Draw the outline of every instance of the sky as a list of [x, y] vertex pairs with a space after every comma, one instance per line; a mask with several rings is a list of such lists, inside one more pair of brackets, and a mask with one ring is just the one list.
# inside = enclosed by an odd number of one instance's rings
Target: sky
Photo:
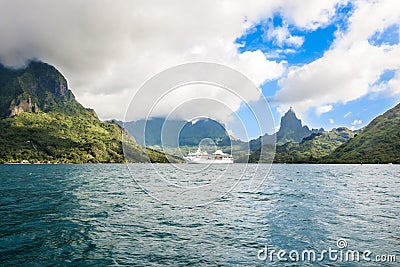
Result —
[[[400, 102], [400, 4], [398, 0], [355, 1], [335, 0], [252, 0], [210, 0], [194, 1], [168, 0], [164, 1], [144, 0], [123, 1], [87, 0], [56, 1], [50, 0], [0, 0], [0, 62], [4, 65], [17, 68], [25, 65], [29, 60], [36, 59], [52, 64], [63, 73], [76, 97], [84, 106], [94, 108], [101, 119], [122, 119], [133, 96], [145, 81], [162, 71], [173, 66], [194, 61], [206, 61], [226, 65], [239, 71], [249, 78], [259, 89], [260, 93], [253, 101], [263, 97], [267, 98], [277, 128], [282, 115], [291, 107], [308, 127], [329, 129], [341, 126], [357, 129], [366, 125], [375, 117]], [[250, 116], [243, 102], [232, 102], [222, 94], [220, 100], [233, 108], [218, 113], [215, 117], [227, 125], [228, 130], [235, 134], [235, 122], [223, 119], [232, 117], [229, 112], [237, 114], [242, 118]], [[258, 133], [249, 125], [249, 137], [237, 136], [244, 139], [257, 137]], [[198, 91], [203, 89], [199, 87], [185, 93], [187, 97], [196, 97]], [[179, 105], [179, 98], [168, 101], [170, 106]], [[187, 114], [192, 108], [187, 104]], [[248, 94], [244, 88], [240, 94]]]

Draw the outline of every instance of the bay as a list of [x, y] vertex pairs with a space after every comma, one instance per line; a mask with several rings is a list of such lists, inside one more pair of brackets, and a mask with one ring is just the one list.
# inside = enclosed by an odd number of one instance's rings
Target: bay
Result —
[[[0, 265], [5, 266], [215, 266], [327, 266], [397, 266], [394, 262], [378, 263], [373, 261], [345, 261], [324, 259], [324, 261], [280, 261], [276, 258], [259, 259], [260, 253], [267, 246], [269, 250], [302, 251], [306, 249], [318, 252], [332, 248], [338, 250], [338, 240], [345, 241], [347, 246], [342, 250], [372, 251], [372, 257], [379, 255], [395, 255], [398, 263], [400, 259], [400, 165], [304, 165], [274, 164], [264, 182], [255, 191], [248, 190], [242, 180], [233, 188], [201, 206], [184, 207], [173, 205], [175, 195], [170, 195], [167, 202], [154, 199], [138, 180], [155, 169], [152, 164], [136, 164], [128, 166], [121, 164], [104, 164], [100, 165], [0, 165]], [[233, 164], [227, 171], [219, 166], [209, 168], [202, 175], [224, 171], [230, 177], [246, 177], [258, 168], [268, 172], [269, 165], [255, 165]], [[156, 170], [180, 180], [174, 166], [158, 164]], [[173, 190], [173, 185], [167, 183], [159, 185], [166, 192]], [[242, 171], [247, 168], [245, 176]]]

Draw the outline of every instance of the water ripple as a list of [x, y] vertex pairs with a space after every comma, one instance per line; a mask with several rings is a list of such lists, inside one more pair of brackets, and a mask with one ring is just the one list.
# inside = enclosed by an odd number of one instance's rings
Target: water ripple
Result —
[[[266, 245], [272, 248], [289, 250], [336, 248], [336, 241], [340, 238], [346, 238], [350, 248], [361, 250], [368, 249], [376, 253], [396, 253], [399, 261], [400, 227], [400, 184], [399, 165], [273, 165], [270, 175], [262, 187], [255, 192], [246, 191], [245, 181], [212, 204], [195, 208], [179, 208], [158, 202], [144, 193], [137, 185], [124, 165], [105, 165], [0, 165], [0, 266], [7, 266], [176, 266], [219, 266], [253, 266], [262, 265], [283, 266], [282, 262], [264, 262], [257, 259], [257, 251]], [[175, 172], [171, 166], [165, 165], [164, 173], [179, 181], [191, 180], [189, 176], [174, 178]], [[134, 170], [145, 174], [152, 165], [137, 164]], [[229, 169], [232, 178], [242, 174], [242, 165]], [[375, 266], [375, 263], [363, 263], [346, 263], [350, 266]], [[347, 266], [342, 263], [324, 262], [319, 266]], [[286, 263], [287, 266], [296, 266], [300, 263]], [[249, 171], [256, 167], [250, 164]], [[306, 267], [312, 264], [302, 263]]]

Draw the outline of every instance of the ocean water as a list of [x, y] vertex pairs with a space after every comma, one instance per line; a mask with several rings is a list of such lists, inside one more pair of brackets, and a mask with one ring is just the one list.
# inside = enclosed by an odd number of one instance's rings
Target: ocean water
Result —
[[[154, 165], [147, 164], [123, 165], [0, 165], [0, 266], [272, 266], [400, 266], [400, 165], [288, 165], [274, 164], [267, 178], [256, 190], [249, 190], [242, 180], [231, 190], [214, 195], [215, 199], [198, 206], [181, 207], [182, 202], [191, 204], [189, 196], [181, 197], [184, 193], [173, 194], [174, 183], [158, 183], [154, 179], [149, 186], [145, 178], [150, 178]], [[199, 172], [186, 188], [198, 181], [205, 182], [198, 177], [215, 176], [222, 171], [233, 179], [241, 176], [244, 180], [258, 169], [268, 173], [269, 165], [250, 165], [234, 164], [228, 169], [218, 166]], [[157, 172], [181, 184], [193, 176], [176, 177], [177, 172], [174, 166], [157, 164]], [[349, 250], [356, 251], [365, 256], [358, 261], [343, 257]], [[316, 260], [309, 258], [301, 256], [304, 250], [316, 252]], [[158, 200], [149, 195], [151, 187], [157, 187]], [[191, 193], [192, 199], [196, 199], [208, 191], [201, 189], [201, 194]], [[274, 250], [287, 252], [280, 260]], [[321, 257], [322, 251], [331, 249], [332, 254], [330, 259], [326, 253]], [[165, 192], [167, 198], [159, 200], [164, 196], [159, 192]], [[397, 262], [387, 262], [392, 260], [395, 255]]]

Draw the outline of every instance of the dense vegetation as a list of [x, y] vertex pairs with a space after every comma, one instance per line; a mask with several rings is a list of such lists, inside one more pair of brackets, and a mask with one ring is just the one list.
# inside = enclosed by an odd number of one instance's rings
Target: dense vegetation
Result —
[[94, 116], [87, 114], [83, 114], [75, 116], [67, 116], [60, 113], [54, 112], [45, 113], [41, 112], [34, 114], [30, 112], [24, 112], [11, 118], [4, 119], [0, 121], [3, 130], [0, 134], [0, 157], [2, 161], [9, 162], [20, 162], [25, 159], [31, 162], [61, 162], [84, 163], [91, 162], [95, 163], [100, 162], [123, 162], [121, 140], [121, 132], [118, 126], [108, 123], [99, 122]]
[[323, 158], [327, 156], [335, 150], [339, 146], [351, 139], [355, 135], [352, 131], [344, 127], [339, 127], [341, 128], [334, 129], [328, 132], [318, 133], [314, 133], [309, 136], [304, 138], [301, 142], [289, 142], [283, 145], [277, 146], [275, 158], [275, 162], [286, 163], [312, 163], [319, 162]]
[[[310, 136], [303, 138], [301, 142], [288, 142], [282, 145], [277, 145], [275, 155], [274, 162], [279, 163], [317, 163], [334, 151], [337, 147], [351, 139], [355, 135], [352, 131], [344, 127], [339, 127], [341, 128], [334, 129], [328, 132], [318, 133], [312, 133]], [[260, 160], [260, 153], [261, 149], [260, 149], [250, 155], [249, 162], [265, 162], [265, 154]], [[265, 151], [272, 150], [270, 149]]]
[[340, 146], [324, 160], [325, 162], [330, 163], [400, 163], [400, 104], [399, 104], [376, 118], [360, 133], [352, 139]]
[[[274, 162], [281, 163], [386, 163], [390, 162], [399, 163], [400, 159], [399, 106], [398, 106], [373, 120], [363, 131], [352, 131], [344, 127], [340, 127], [327, 132], [322, 129], [315, 129], [309, 130], [308, 126], [303, 126], [301, 122], [296, 116], [292, 108], [282, 117], [279, 131], [272, 135], [265, 135], [247, 143], [239, 140], [231, 139], [232, 146], [219, 143], [218, 148], [233, 155], [235, 162], [269, 162], [274, 158]], [[197, 147], [196, 143], [182, 146], [179, 149], [170, 147], [164, 147], [168, 153], [179, 155], [186, 155], [188, 151], [194, 151]], [[206, 133], [205, 129], [210, 126], [204, 123], [202, 131]], [[160, 150], [161, 146], [154, 145], [153, 149]], [[260, 157], [262, 144], [264, 148], [263, 153]], [[276, 150], [274, 144], [277, 140]], [[276, 152], [273, 157], [272, 151]]]
[[[31, 62], [26, 68], [19, 70], [11, 70], [0, 65], [0, 163], [24, 162], [37, 163], [113, 163], [125, 162], [124, 153], [128, 155], [128, 162], [165, 162], [169, 159], [173, 161], [180, 161], [180, 159], [171, 157], [167, 158], [163, 153], [139, 146], [118, 124], [110, 122], [101, 122], [93, 110], [87, 109], [76, 101], [72, 93], [68, 88], [66, 79], [53, 67], [47, 64], [39, 62]], [[124, 136], [124, 147], [121, 141]]]
[[[108, 122], [102, 122], [89, 111], [71, 116], [56, 112], [48, 112], [50, 113], [39, 112], [35, 114], [31, 112], [24, 112], [13, 117], [0, 120], [0, 127], [2, 130], [0, 133], [0, 162], [16, 162], [27, 161], [33, 163], [39, 162], [64, 163], [109, 163], [113, 162], [120, 163], [125, 161], [124, 157], [122, 143], [122, 130], [117, 124]], [[145, 149], [136, 144], [132, 138], [131, 141], [125, 141], [126, 144], [125, 149], [130, 156], [129, 159], [133, 162], [145, 162], [149, 160], [156, 162], [165, 162], [166, 158], [164, 154], [149, 149], [148, 157]], [[125, 139], [131, 138], [128, 135]]]
[[[210, 151], [218, 148], [233, 155], [236, 162], [270, 162], [273, 157], [275, 162], [299, 163], [400, 163], [400, 104], [375, 119], [362, 131], [356, 135], [348, 129], [343, 127], [326, 132], [322, 129], [310, 129], [302, 124], [291, 108], [282, 118], [279, 131], [272, 135], [266, 135], [245, 143], [230, 137], [222, 125], [210, 119], [202, 120], [192, 124], [185, 121], [170, 121], [164, 137], [167, 143], [161, 144], [161, 131], [164, 126], [164, 119], [157, 118], [145, 121], [126, 123], [125, 127], [143, 143], [143, 126], [146, 122], [146, 144], [152, 147], [143, 147], [137, 144], [134, 138], [114, 122], [101, 122], [93, 110], [87, 109], [77, 102], [68, 87], [66, 79], [52, 66], [39, 62], [32, 62], [23, 69], [15, 70], [6, 68], [0, 64], [0, 163], [18, 162], [85, 163], [133, 162], [181, 162], [180, 158], [157, 151], [164, 149], [169, 153], [181, 156], [195, 149], [204, 138], [211, 138], [211, 143], [203, 143]], [[274, 158], [275, 142], [277, 140], [276, 153]], [[263, 155], [259, 155], [263, 144]]]

